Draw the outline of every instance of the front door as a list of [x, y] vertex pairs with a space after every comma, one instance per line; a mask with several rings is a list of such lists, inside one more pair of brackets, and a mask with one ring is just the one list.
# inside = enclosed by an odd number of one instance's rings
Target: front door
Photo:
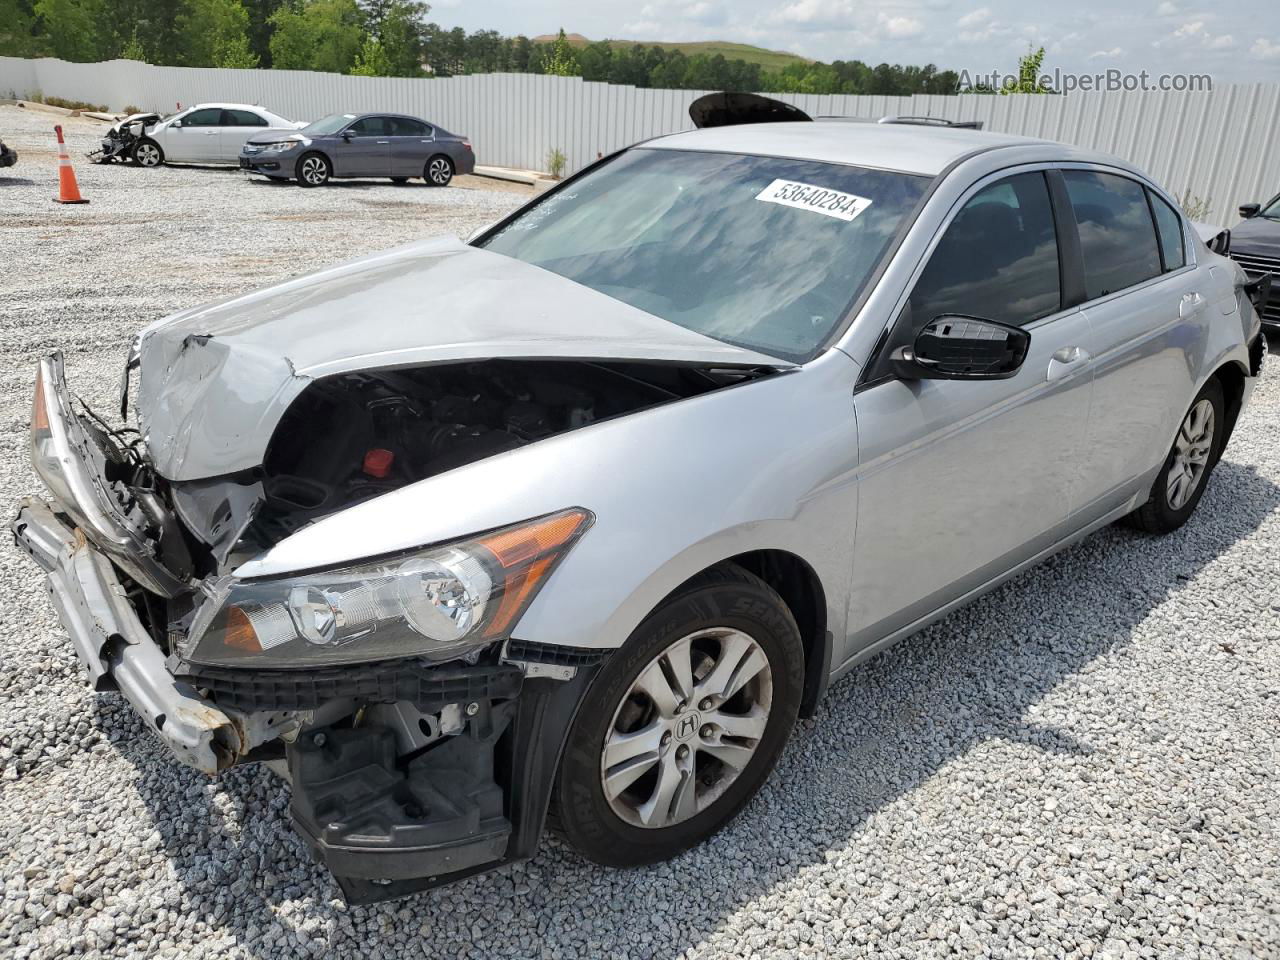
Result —
[[390, 164], [389, 151], [390, 137], [388, 117], [364, 117], [351, 124], [333, 148], [334, 174], [340, 177], [381, 177], [390, 176]]
[[204, 108], [195, 110], [180, 119], [181, 126], [170, 125], [166, 130], [162, 147], [168, 160], [187, 162], [214, 162], [220, 160], [221, 108]]
[[1062, 535], [1078, 485], [1076, 460], [1088, 418], [1092, 375], [1087, 352], [1089, 321], [1077, 307], [1063, 308], [1056, 229], [1044, 172], [1034, 170], [978, 186], [951, 221], [919, 274], [889, 344], [911, 343], [916, 332], [935, 317], [947, 314], [975, 316], [1024, 326], [1032, 335], [1028, 355], [1013, 378], [993, 381], [873, 379], [854, 396], [859, 433], [859, 499], [851, 596], [849, 654], [913, 623], [1046, 549]]

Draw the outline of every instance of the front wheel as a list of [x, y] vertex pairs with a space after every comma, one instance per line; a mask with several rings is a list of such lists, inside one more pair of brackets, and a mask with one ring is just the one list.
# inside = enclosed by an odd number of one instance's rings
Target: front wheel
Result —
[[159, 144], [151, 140], [145, 139], [138, 142], [133, 149], [132, 156], [134, 162], [143, 167], [151, 168], [161, 165], [164, 161], [163, 151]]
[[448, 157], [443, 155], [436, 155], [429, 159], [424, 169], [424, 178], [428, 184], [441, 187], [447, 186], [451, 181], [454, 175], [454, 165]]
[[1220, 381], [1214, 378], [1207, 382], [1195, 399], [1183, 419], [1165, 462], [1155, 481], [1148, 501], [1126, 519], [1132, 526], [1153, 534], [1169, 533], [1183, 525], [1195, 509], [1204, 491], [1210, 474], [1221, 452], [1225, 425], [1223, 392]]
[[299, 185], [305, 187], [317, 187], [326, 184], [330, 178], [332, 172], [329, 162], [321, 153], [309, 153], [300, 158], [297, 164], [296, 175]]
[[553, 796], [557, 826], [573, 846], [592, 861], [612, 866], [633, 866], [670, 858], [710, 837], [734, 817], [760, 787], [772, 769], [792, 729], [800, 704], [804, 670], [803, 650], [796, 621], [775, 590], [740, 567], [725, 565], [701, 575], [667, 600], [639, 626], [626, 644], [610, 659], [586, 695], [571, 730]]

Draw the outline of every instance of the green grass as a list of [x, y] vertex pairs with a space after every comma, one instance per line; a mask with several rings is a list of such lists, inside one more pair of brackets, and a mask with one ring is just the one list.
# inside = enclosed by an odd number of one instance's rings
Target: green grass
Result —
[[[721, 41], [673, 42], [617, 40], [608, 40], [615, 49], [637, 45], [660, 47], [667, 50], [678, 50], [687, 56], [701, 55], [714, 56], [718, 53], [728, 59], [737, 59], [752, 63], [756, 63], [769, 70], [779, 70], [793, 63], [811, 63], [810, 59], [788, 52], [768, 50], [757, 46]], [[592, 41], [577, 33], [566, 36], [573, 47], [583, 47]], [[539, 43], [549, 43], [555, 39], [554, 34], [532, 38]]]

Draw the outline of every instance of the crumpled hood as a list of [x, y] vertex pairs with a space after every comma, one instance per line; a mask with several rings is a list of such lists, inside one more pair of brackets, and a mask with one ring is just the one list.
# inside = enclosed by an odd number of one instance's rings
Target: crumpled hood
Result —
[[114, 123], [109, 129], [111, 133], [118, 133], [125, 127], [135, 123], [142, 122], [144, 128], [150, 127], [159, 122], [161, 118], [158, 113], [144, 113], [132, 114]]
[[537, 267], [442, 237], [359, 259], [242, 296], [175, 314], [146, 328], [140, 336], [136, 413], [156, 471], [170, 480], [183, 481], [223, 475], [261, 465], [274, 428], [289, 405], [313, 379], [339, 373], [491, 358], [617, 359], [783, 367], [792, 364], [700, 335]]

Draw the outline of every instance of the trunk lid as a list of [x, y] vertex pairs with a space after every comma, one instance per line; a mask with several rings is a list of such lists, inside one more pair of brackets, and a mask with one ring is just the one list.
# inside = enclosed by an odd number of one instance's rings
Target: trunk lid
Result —
[[466, 245], [450, 236], [421, 242], [330, 268], [256, 292], [176, 314], [145, 329], [140, 337], [137, 415], [157, 473], [175, 482], [219, 476], [260, 465], [273, 430], [286, 408], [313, 379], [334, 374], [490, 358], [519, 359], [537, 358], [639, 360], [712, 365], [787, 368], [793, 364], [700, 335], [537, 267]]

